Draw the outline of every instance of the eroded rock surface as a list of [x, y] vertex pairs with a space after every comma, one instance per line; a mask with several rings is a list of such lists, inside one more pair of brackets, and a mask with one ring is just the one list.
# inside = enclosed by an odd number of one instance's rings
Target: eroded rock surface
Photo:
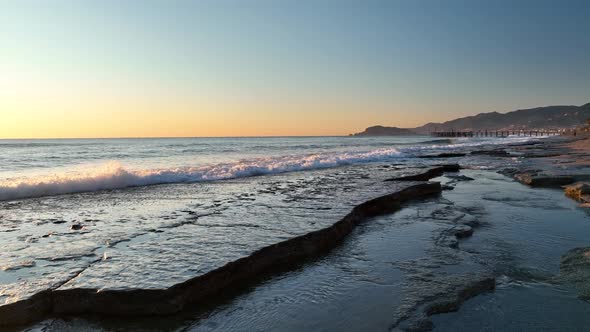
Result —
[[544, 175], [536, 173], [521, 173], [515, 175], [515, 179], [522, 183], [533, 187], [556, 188], [575, 182], [575, 178], [571, 176], [565, 175]]
[[[13, 250], [3, 252], [2, 288], [0, 293], [5, 304], [0, 307], [0, 323], [5, 324], [23, 323], [49, 313], [162, 314], [177, 312], [186, 303], [201, 299], [274, 266], [293, 263], [333, 247], [359, 222], [369, 216], [396, 210], [404, 200], [440, 192], [440, 184], [427, 184], [384, 182], [392, 173], [383, 168], [352, 167], [333, 172], [314, 172], [219, 183], [165, 186], [125, 190], [94, 195], [86, 201], [84, 194], [77, 195], [78, 200], [66, 196], [4, 203], [9, 209], [8, 220], [31, 220], [27, 225], [2, 224], [2, 238]], [[72, 227], [66, 223], [52, 223], [58, 217], [78, 225], [81, 218], [85, 227]], [[175, 203], [151, 209], [145, 207], [168, 199]], [[53, 204], [52, 209], [38, 209], [47, 204]], [[36, 221], [40, 213], [42, 222]], [[45, 218], [42, 213], [52, 214]]]

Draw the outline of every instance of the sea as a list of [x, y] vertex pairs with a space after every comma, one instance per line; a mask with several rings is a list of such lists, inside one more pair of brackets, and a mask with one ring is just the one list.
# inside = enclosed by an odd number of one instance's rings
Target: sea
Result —
[[290, 172], [296, 172], [338, 167], [348, 165], [396, 161], [411, 164], [412, 158], [422, 155], [492, 144], [503, 144], [528, 141], [531, 137], [485, 138], [464, 138], [448, 139], [425, 136], [408, 136], [404, 137], [281, 137], [241, 138], [163, 138], [0, 140], [0, 200], [8, 200], [55, 195], [164, 184], [214, 181]]
[[[0, 140], [0, 316], [23, 301], [38, 301], [45, 314], [22, 326], [9, 327], [6, 331], [283, 331], [396, 330], [431, 324], [437, 330], [528, 330], [558, 329], [573, 330], [590, 324], [590, 303], [579, 299], [575, 289], [559, 281], [560, 258], [571, 249], [586, 245], [590, 230], [590, 217], [559, 190], [529, 188], [497, 172], [504, 168], [517, 167], [527, 160], [513, 150], [510, 155], [469, 154], [476, 150], [510, 149], [512, 145], [540, 143], [545, 137], [442, 138], [427, 136], [399, 137], [274, 137]], [[164, 303], [175, 303], [165, 297], [166, 290], [201, 278], [263, 249], [334, 225], [363, 203], [414, 186], [416, 182], [386, 181], [397, 177], [425, 172], [431, 166], [459, 163], [463, 170], [436, 178], [446, 188], [440, 195], [406, 203], [400, 211], [373, 218], [356, 227], [337, 248], [293, 268], [274, 272], [239, 289], [169, 315], [107, 316], [43, 298], [52, 294], [78, 294], [79, 289], [93, 298], [108, 290], [122, 295], [132, 290], [161, 292]], [[492, 277], [497, 289], [467, 301], [457, 313], [425, 317], [428, 305], [453, 301], [465, 286]], [[457, 230], [473, 230], [468, 238], [455, 237]], [[146, 313], [160, 304], [145, 303]], [[78, 306], [93, 302], [77, 298]]]

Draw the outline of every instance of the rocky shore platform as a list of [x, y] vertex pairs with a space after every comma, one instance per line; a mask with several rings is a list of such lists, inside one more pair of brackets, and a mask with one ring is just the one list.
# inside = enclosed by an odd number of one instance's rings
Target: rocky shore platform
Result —
[[[6, 247], [0, 254], [0, 330], [19, 330], [32, 326], [47, 331], [81, 328], [103, 332], [102, 322], [132, 321], [113, 325], [122, 329], [203, 331], [226, 330], [326, 329], [427, 331], [451, 329], [460, 323], [469, 326], [470, 309], [504, 300], [505, 293], [538, 301], [544, 297], [528, 292], [540, 285], [548, 298], [557, 298], [554, 290], [564, 288], [564, 298], [578, 311], [588, 304], [589, 228], [584, 222], [584, 208], [590, 200], [590, 139], [561, 137], [520, 143], [465, 147], [435, 155], [427, 153], [411, 162], [360, 165], [201, 184], [168, 185], [41, 198], [0, 203], [0, 242]], [[489, 328], [504, 328], [492, 319]], [[563, 194], [579, 202], [579, 208]], [[587, 323], [580, 317], [575, 324]]]
[[[580, 200], [588, 191], [588, 186], [582, 185], [590, 179], [590, 138], [576, 137], [566, 137], [555, 137], [536, 142], [524, 143], [510, 146], [502, 150], [496, 150], [505, 153], [505, 157], [520, 157], [523, 162], [516, 167], [512, 167], [501, 170], [502, 173], [512, 176], [518, 181], [526, 185], [539, 188], [563, 188], [570, 197]], [[574, 192], [573, 188], [577, 188]]]
[[527, 326], [534, 326], [536, 330], [571, 330], [590, 323], [590, 316], [582, 314], [590, 310], [590, 303], [579, 297], [577, 287], [583, 285], [585, 272], [569, 273], [565, 266], [578, 265], [578, 258], [587, 251], [573, 251], [566, 262], [562, 256], [573, 248], [587, 244], [590, 227], [587, 215], [558, 190], [531, 188], [491, 170], [473, 168], [444, 174], [432, 180], [453, 188], [431, 198], [406, 206], [396, 213], [376, 217], [356, 229], [342, 244], [320, 260], [310, 262], [300, 269], [277, 276], [209, 310], [192, 315], [192, 323], [182, 323], [183, 331], [245, 330], [296, 330], [405, 331], [510, 330], [514, 328], [527, 331]]
[[[422, 170], [416, 169], [395, 170], [387, 166], [369, 169], [362, 167], [344, 168], [337, 172], [329, 171], [280, 176], [247, 181], [213, 184], [201, 192], [193, 191], [197, 186], [162, 186], [153, 197], [150, 188], [138, 189], [147, 193], [131, 193], [127, 190], [104, 193], [104, 200], [88, 199], [82, 193], [73, 201], [59, 196], [22, 201], [0, 203], [8, 213], [4, 214], [0, 236], [7, 249], [0, 254], [2, 265], [0, 273], [0, 326], [22, 326], [51, 316], [92, 314], [125, 316], [168, 315], [182, 311], [185, 306], [204, 303], [220, 293], [239, 287], [262, 274], [287, 268], [316, 257], [338, 245], [360, 223], [371, 217], [396, 211], [406, 202], [438, 194], [442, 190], [439, 183], [408, 181], [386, 181], [397, 174], [421, 173], [420, 180], [427, 180], [446, 171], [457, 171], [459, 166], [447, 165]], [[161, 201], [167, 197], [186, 207], [154, 218], [138, 208]], [[51, 216], [37, 217], [47, 204], [52, 206]], [[202, 205], [204, 195], [217, 197], [207, 206]], [[16, 220], [31, 220], [23, 226]], [[250, 193], [248, 186], [254, 187], [258, 191]]]

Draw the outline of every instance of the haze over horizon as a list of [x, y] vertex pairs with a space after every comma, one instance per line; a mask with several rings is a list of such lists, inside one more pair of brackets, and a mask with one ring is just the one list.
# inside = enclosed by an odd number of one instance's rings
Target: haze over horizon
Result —
[[25, 1], [0, 2], [0, 33], [3, 43], [0, 60], [0, 138], [271, 136], [346, 135], [376, 124], [409, 128], [484, 112], [501, 112], [551, 105], [581, 105], [588, 102], [590, 81], [590, 23], [587, 19], [590, 7], [588, 1], [450, 1], [443, 3], [436, 1], [208, 1]]

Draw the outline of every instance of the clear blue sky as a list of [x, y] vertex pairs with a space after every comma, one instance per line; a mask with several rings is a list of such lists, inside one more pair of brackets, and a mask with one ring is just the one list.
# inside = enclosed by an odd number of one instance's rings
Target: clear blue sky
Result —
[[[590, 102], [590, 1], [368, 1], [280, 1], [217, 0], [213, 1], [36, 1], [21, 0], [0, 2], [0, 73], [0, 110], [9, 136], [30, 136], [57, 119], [67, 124], [40, 136], [161, 136], [344, 134], [374, 124], [409, 126], [471, 114], [557, 104], [582, 104]], [[37, 125], [30, 118], [44, 119]]]

